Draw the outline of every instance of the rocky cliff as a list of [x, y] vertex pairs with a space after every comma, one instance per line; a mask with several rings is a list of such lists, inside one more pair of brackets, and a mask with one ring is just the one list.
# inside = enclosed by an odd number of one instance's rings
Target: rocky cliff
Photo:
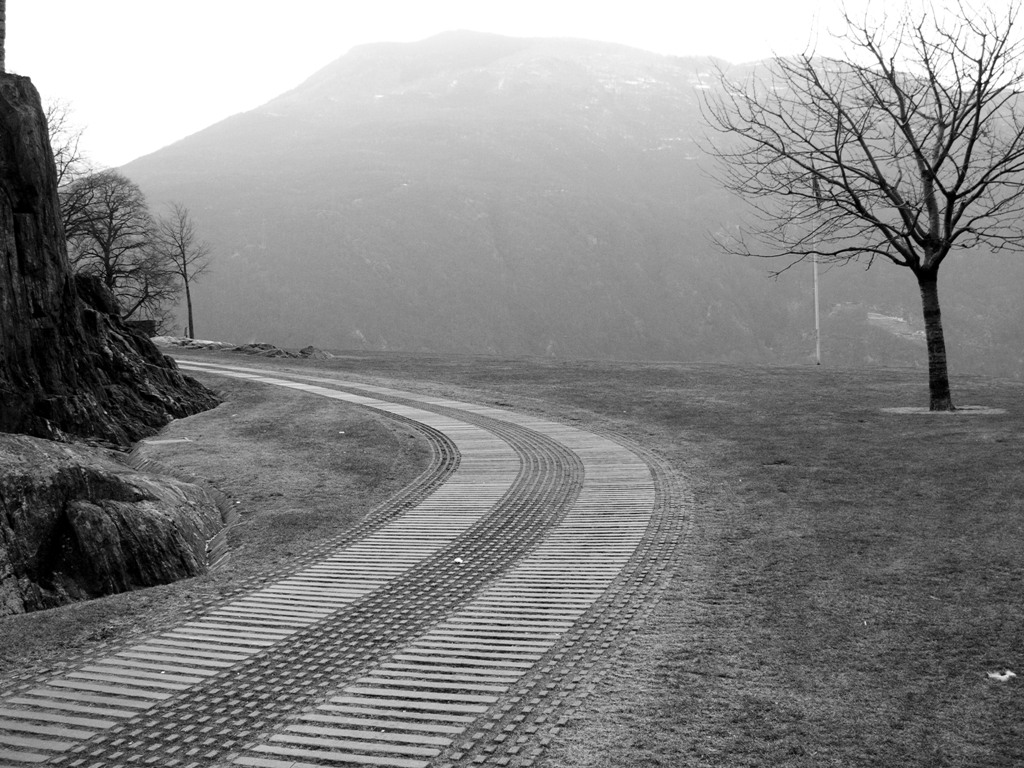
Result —
[[219, 507], [206, 491], [190, 483], [135, 472], [114, 454], [76, 445], [15, 435], [0, 435], [0, 616], [48, 608], [70, 602], [168, 582], [203, 573], [207, 567], [206, 545], [223, 526]]
[[58, 205], [56, 175], [40, 98], [28, 78], [0, 73], [0, 431], [24, 435], [0, 435], [0, 617], [197, 575], [207, 569], [206, 543], [223, 527], [219, 507], [201, 488], [178, 481], [135, 473], [105, 451], [57, 442], [79, 437], [124, 446], [156, 431], [173, 418], [190, 415], [217, 405], [215, 394], [180, 373], [172, 359], [161, 354], [149, 339], [123, 324], [115, 301], [98, 280], [74, 277], [69, 266]]
[[51, 438], [74, 436], [99, 439], [123, 445], [153, 433], [173, 418], [185, 416], [215, 406], [216, 396], [196, 382], [180, 374], [172, 360], [162, 355], [148, 339], [124, 326], [115, 303], [98, 282], [75, 280], [68, 263], [58, 205], [56, 175], [39, 95], [27, 77], [5, 74], [0, 75], [0, 431], [22, 433]]

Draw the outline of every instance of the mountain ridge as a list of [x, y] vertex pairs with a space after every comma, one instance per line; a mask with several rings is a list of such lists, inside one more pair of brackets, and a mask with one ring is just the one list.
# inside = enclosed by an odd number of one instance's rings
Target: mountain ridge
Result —
[[[809, 288], [802, 281], [765, 279], [769, 264], [737, 260], [714, 252], [706, 233], [737, 222], [741, 208], [701, 172], [699, 90], [714, 59], [681, 59], [593, 41], [519, 38], [453, 31], [420, 42], [361, 45], [261, 107], [228, 119], [123, 168], [155, 200], [182, 200], [220, 253], [213, 276], [196, 288], [200, 334], [239, 341], [258, 339], [282, 345], [637, 359], [723, 360], [791, 363], [808, 361], [813, 349]], [[916, 317], [916, 289], [907, 276], [849, 269], [824, 279], [825, 308], [859, 306], [827, 316], [843, 327], [825, 353], [844, 364], [924, 364], [917, 345], [868, 324], [868, 313]], [[952, 359], [956, 367], [958, 322], [972, 338], [958, 349], [973, 368], [987, 359], [975, 339], [994, 333], [954, 296], [947, 306]], [[967, 269], [968, 293], [985, 293]]]

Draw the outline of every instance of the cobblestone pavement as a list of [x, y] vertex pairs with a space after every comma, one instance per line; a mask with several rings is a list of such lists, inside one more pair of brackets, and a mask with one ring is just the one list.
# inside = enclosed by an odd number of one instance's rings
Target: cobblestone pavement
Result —
[[249, 586], [145, 641], [109, 647], [69, 662], [55, 672], [0, 693], [0, 766], [260, 766], [271, 768], [353, 765], [425, 768], [429, 766], [530, 765], [579, 707], [629, 634], [625, 630], [652, 604], [686, 526], [684, 488], [655, 457], [616, 438], [516, 412], [321, 376], [183, 361], [182, 368], [253, 380], [370, 407], [414, 425], [431, 441], [431, 468], [357, 527], [315, 548], [297, 569]]

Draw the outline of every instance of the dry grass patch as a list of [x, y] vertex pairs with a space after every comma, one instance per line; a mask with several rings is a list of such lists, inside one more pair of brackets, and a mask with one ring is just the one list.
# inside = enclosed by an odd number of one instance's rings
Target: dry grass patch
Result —
[[376, 375], [401, 386], [514, 407], [615, 430], [658, 452], [689, 479], [695, 501], [691, 536], [680, 549], [672, 581], [652, 618], [627, 638], [615, 668], [541, 761], [546, 768], [638, 768], [675, 766], [1014, 766], [1024, 764], [1024, 675], [1002, 684], [986, 676], [992, 670], [1024, 670], [1024, 414], [1021, 383], [959, 376], [954, 382], [959, 401], [991, 408], [996, 412], [935, 419], [881, 409], [915, 407], [927, 400], [921, 371], [744, 368], [715, 365], [656, 365], [371, 355], [354, 355], [321, 364], [357, 377]]

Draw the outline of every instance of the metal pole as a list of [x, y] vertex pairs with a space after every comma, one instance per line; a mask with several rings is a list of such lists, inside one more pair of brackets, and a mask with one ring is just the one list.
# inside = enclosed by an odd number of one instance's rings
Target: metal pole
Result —
[[814, 307], [815, 325], [816, 341], [816, 364], [821, 366], [821, 346], [820, 325], [819, 302], [818, 267], [818, 260], [816, 254], [813, 259]]
[[5, 56], [6, 28], [6, 0], [0, 0], [0, 74], [6, 73]]

